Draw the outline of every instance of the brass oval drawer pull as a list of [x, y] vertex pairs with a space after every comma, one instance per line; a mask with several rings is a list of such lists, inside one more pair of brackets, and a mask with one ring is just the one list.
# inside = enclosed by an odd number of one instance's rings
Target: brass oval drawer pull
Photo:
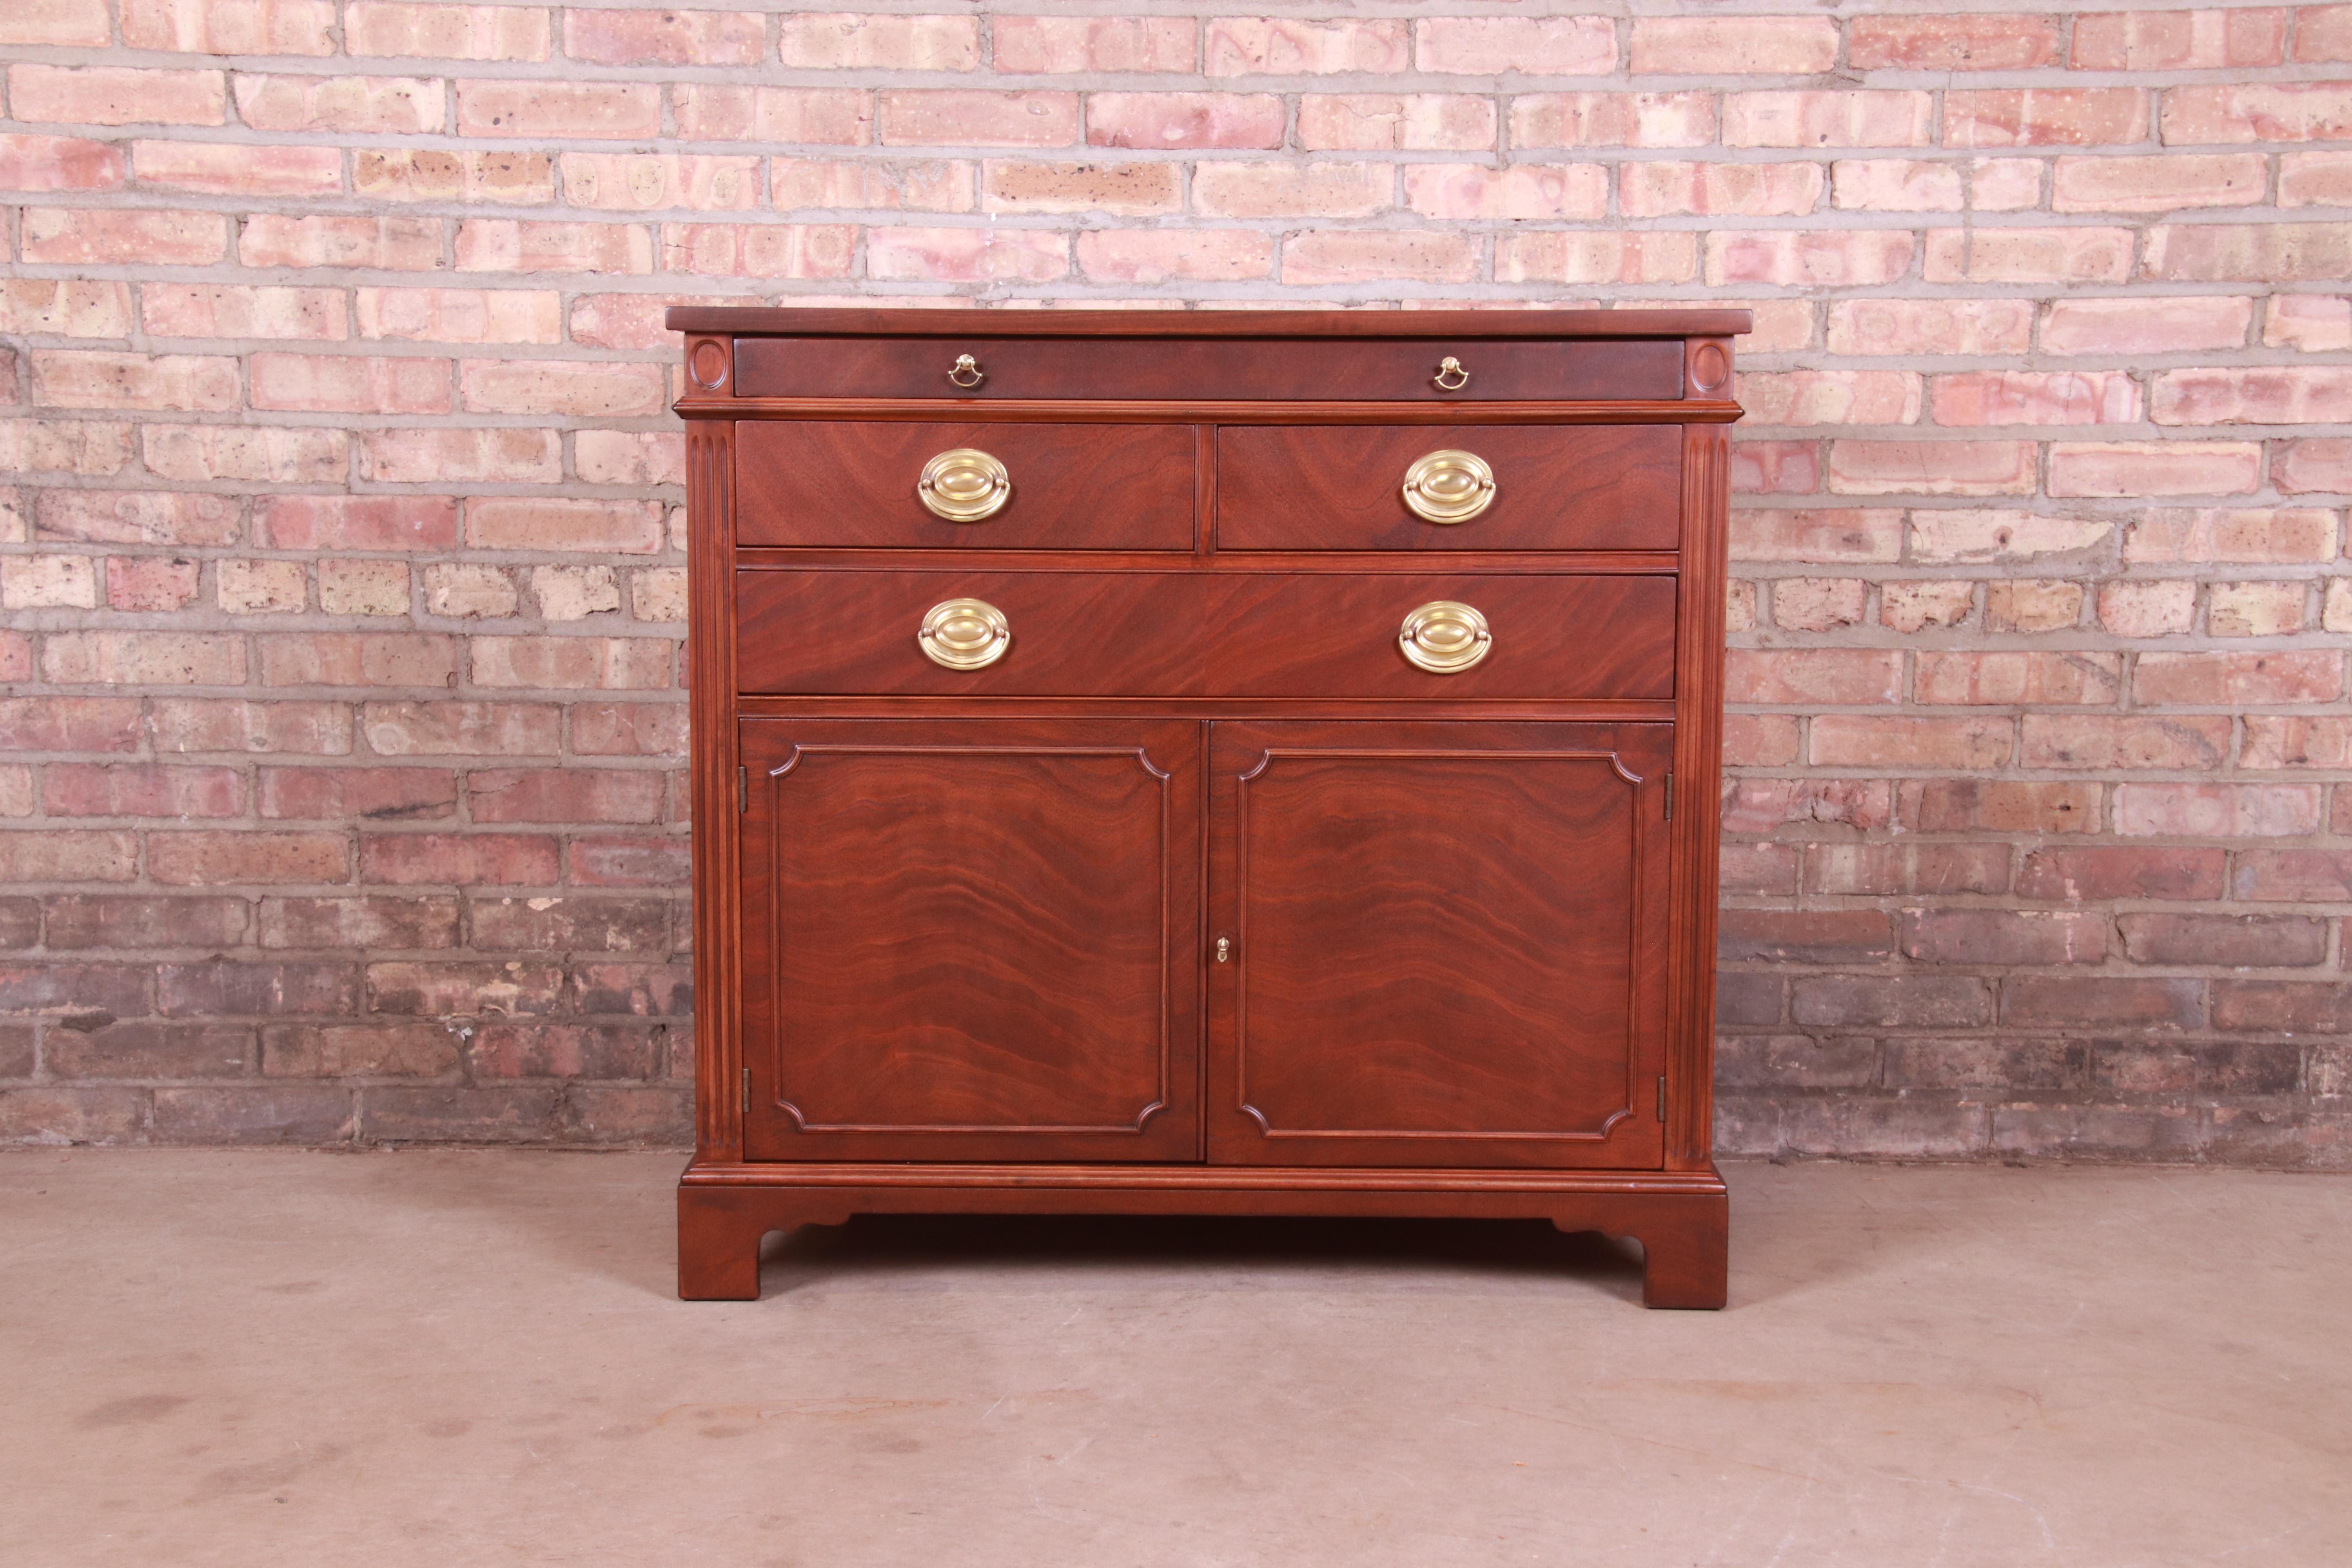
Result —
[[1455, 356], [1448, 355], [1444, 357], [1433, 380], [1434, 385], [1443, 390], [1451, 391], [1458, 390], [1466, 385], [1470, 374]]
[[1496, 485], [1491, 467], [1476, 455], [1464, 450], [1442, 449], [1420, 457], [1407, 469], [1402, 489], [1402, 500], [1414, 514], [1433, 523], [1452, 524], [1466, 521], [1486, 510], [1496, 496]]
[[1011, 635], [1006, 616], [993, 605], [975, 598], [955, 598], [937, 604], [924, 616], [918, 633], [919, 647], [932, 662], [951, 669], [969, 670], [985, 668], [999, 660], [1009, 648]]
[[1492, 636], [1487, 620], [1481, 612], [1464, 603], [1435, 600], [1414, 608], [1405, 618], [1400, 630], [1399, 646], [1406, 659], [1420, 668], [1436, 674], [1458, 673], [1474, 668], [1485, 659], [1492, 647]]
[[953, 448], [938, 454], [926, 464], [918, 481], [917, 493], [923, 505], [935, 515], [952, 521], [973, 523], [993, 515], [1007, 504], [1013, 492], [1008, 471], [1001, 460], [977, 448]]
[[947, 377], [953, 384], [966, 389], [977, 387], [985, 378], [985, 372], [982, 370], [973, 355], [965, 353], [958, 356]]

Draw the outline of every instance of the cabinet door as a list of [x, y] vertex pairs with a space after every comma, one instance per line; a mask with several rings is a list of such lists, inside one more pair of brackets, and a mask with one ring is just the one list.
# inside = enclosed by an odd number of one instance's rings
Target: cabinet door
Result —
[[780, 1160], [1197, 1160], [1201, 725], [1192, 721], [752, 719], [740, 723], [748, 782], [742, 894], [747, 1158]]
[[1658, 1086], [1664, 1060], [1669, 891], [1665, 773], [1672, 756], [1672, 725], [1512, 722], [1234, 722], [1212, 726], [1208, 1148], [1213, 1163], [1658, 1168], [1663, 1149]]

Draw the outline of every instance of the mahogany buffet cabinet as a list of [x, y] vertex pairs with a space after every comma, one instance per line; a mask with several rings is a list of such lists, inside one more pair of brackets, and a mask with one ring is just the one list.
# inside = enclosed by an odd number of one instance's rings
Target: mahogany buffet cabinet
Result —
[[678, 1190], [681, 1295], [754, 1299], [764, 1233], [873, 1211], [1526, 1217], [1641, 1241], [1650, 1306], [1712, 1309], [1725, 1302], [1727, 1202], [1709, 1146], [1727, 432], [1738, 311], [1110, 312], [692, 307], [667, 312], [683, 339], [689, 491], [698, 1151]]

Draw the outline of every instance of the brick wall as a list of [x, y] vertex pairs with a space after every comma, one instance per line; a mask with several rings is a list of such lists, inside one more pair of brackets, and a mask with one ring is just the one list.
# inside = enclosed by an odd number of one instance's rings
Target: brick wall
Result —
[[1724, 1143], [1731, 1151], [2352, 1163], [2352, 1005], [2340, 926], [2352, 900], [2352, 570], [2340, 566], [2352, 458], [2352, 6], [1969, 13], [1507, 3], [1262, 5], [1255, 18], [1154, 0], [802, 10], [334, 0], [5, 0], [0, 172], [0, 1138], [118, 1141], [677, 1140], [688, 1061], [678, 437], [661, 306], [683, 300], [1106, 305], [1745, 304], [1758, 312], [1738, 394], [1723, 1004]]

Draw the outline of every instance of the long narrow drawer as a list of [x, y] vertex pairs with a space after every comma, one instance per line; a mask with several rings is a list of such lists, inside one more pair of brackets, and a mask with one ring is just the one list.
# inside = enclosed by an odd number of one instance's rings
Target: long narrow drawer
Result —
[[[851, 570], [747, 570], [738, 574], [738, 669], [745, 693], [816, 695], [1108, 696], [1492, 699], [1670, 699], [1674, 692], [1675, 579], [1661, 575], [1013, 572]], [[945, 668], [928, 655], [918, 635], [935, 606], [974, 599], [1000, 616], [1010, 637], [994, 661], [980, 668]], [[1401, 641], [1409, 616], [1433, 605], [1466, 605], [1484, 620], [1488, 642], [1475, 665], [1439, 674], [1409, 661]], [[1449, 609], [1423, 618], [1423, 644], [1445, 652], [1460, 613]]]
[[[1221, 550], [1674, 550], [1678, 544], [1683, 433], [1679, 426], [1228, 426], [1218, 430], [1215, 542]], [[1475, 511], [1459, 519], [1445, 519], [1448, 480]], [[1423, 484], [1437, 493], [1407, 496], [1407, 480], [1424, 458]], [[1439, 517], [1415, 512], [1414, 500]]]
[[740, 396], [1023, 399], [1335, 400], [1427, 401], [1678, 399], [1684, 395], [1684, 344], [1677, 339], [1525, 341], [1412, 339], [1129, 339], [1113, 342], [1078, 338], [823, 338], [747, 337], [735, 340], [734, 390]]
[[[1192, 426], [1168, 425], [746, 421], [736, 426], [737, 542], [749, 546], [798, 546], [1189, 551], [1193, 544], [1196, 438]], [[922, 499], [927, 467], [948, 453], [949, 492], [930, 492], [952, 510], [962, 494], [978, 493], [962, 510], [987, 511], [969, 520], [943, 516]], [[1001, 496], [975, 482], [992, 473], [1005, 489]]]

